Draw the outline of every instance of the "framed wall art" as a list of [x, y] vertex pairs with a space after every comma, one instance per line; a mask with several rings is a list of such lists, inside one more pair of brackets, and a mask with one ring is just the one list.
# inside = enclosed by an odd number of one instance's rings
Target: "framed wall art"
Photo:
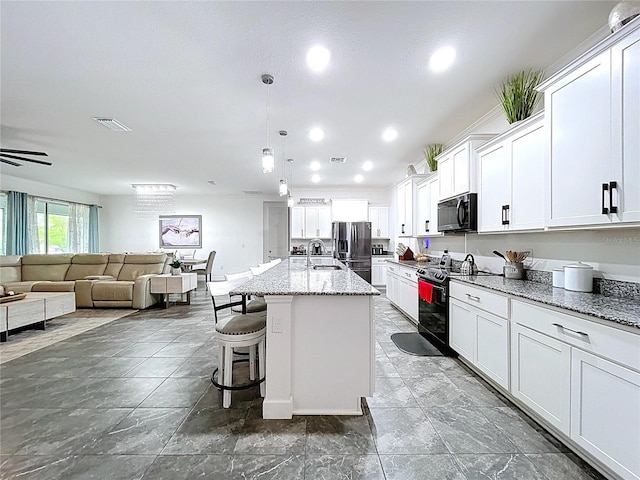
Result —
[[159, 217], [159, 240], [160, 248], [164, 248], [168, 249], [175, 248], [202, 248], [202, 242], [201, 232], [202, 228], [202, 215], [166, 215]]

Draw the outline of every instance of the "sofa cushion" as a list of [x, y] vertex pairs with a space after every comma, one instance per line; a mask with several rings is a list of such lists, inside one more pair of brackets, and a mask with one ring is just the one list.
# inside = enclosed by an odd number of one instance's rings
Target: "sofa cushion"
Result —
[[18, 255], [6, 255], [0, 256], [0, 284], [4, 284], [8, 282], [17, 282], [21, 281], [21, 267], [22, 263], [21, 261], [22, 257]]
[[109, 257], [107, 266], [103, 274], [111, 276], [117, 278], [124, 263], [125, 254], [110, 254]]
[[65, 281], [65, 276], [70, 266], [73, 254], [30, 254], [22, 257], [22, 281], [38, 280]]
[[26, 292], [30, 292], [33, 285], [39, 282], [37, 281], [19, 281], [17, 282], [7, 282], [3, 284], [5, 291], [12, 291], [22, 293]]
[[66, 274], [65, 280], [79, 280], [91, 275], [103, 275], [106, 269], [109, 259], [109, 254], [77, 254], [72, 258], [72, 263]]
[[133, 293], [134, 281], [99, 281], [93, 284], [92, 295], [94, 302], [99, 301], [126, 301], [131, 302], [133, 299]]
[[125, 262], [118, 276], [118, 281], [132, 281], [142, 275], [151, 274], [161, 274], [166, 260], [165, 254], [128, 254], [125, 258]]
[[75, 281], [46, 281], [42, 282], [37, 282], [32, 285], [31, 290], [33, 292], [74, 292], [75, 285]]

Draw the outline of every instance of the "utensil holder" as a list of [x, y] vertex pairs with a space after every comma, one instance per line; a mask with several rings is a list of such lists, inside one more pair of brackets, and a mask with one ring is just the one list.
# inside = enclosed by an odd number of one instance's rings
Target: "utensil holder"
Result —
[[524, 267], [522, 262], [507, 262], [503, 267], [504, 277], [508, 279], [522, 279], [524, 276]]
[[414, 260], [414, 256], [412, 250], [409, 248], [407, 248], [407, 249], [403, 255], [399, 255], [399, 260]]

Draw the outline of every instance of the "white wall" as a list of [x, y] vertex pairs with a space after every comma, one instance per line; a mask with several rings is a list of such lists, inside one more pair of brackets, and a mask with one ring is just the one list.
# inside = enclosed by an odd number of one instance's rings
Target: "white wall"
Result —
[[[175, 196], [175, 210], [172, 214], [202, 215], [202, 249], [197, 252], [196, 258], [207, 258], [209, 251], [216, 250], [217, 254], [214, 264], [214, 276], [218, 277], [226, 273], [234, 273], [247, 270], [249, 266], [262, 262], [263, 218], [263, 201], [278, 201], [278, 198], [259, 196], [218, 196], [208, 195], [190, 196]], [[158, 219], [141, 217], [135, 213], [135, 200], [132, 196], [102, 196], [104, 213], [101, 217], [101, 250], [106, 251], [118, 252], [133, 251], [153, 251], [159, 249], [159, 230]]]
[[100, 205], [100, 196], [89, 192], [46, 184], [39, 182], [25, 179], [8, 175], [3, 172], [0, 181], [0, 189], [4, 190], [24, 192], [30, 195], [80, 203]]

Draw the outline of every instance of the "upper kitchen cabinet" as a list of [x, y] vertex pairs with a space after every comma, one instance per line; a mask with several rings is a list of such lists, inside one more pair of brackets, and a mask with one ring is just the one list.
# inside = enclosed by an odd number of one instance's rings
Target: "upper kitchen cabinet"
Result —
[[464, 140], [448, 149], [438, 156], [439, 196], [440, 200], [470, 192], [477, 192], [477, 156], [475, 150], [496, 135], [491, 135], [481, 134], [467, 136]]
[[396, 186], [397, 214], [397, 218], [396, 235], [408, 237], [414, 236], [414, 218], [415, 212], [414, 205], [416, 204], [417, 190], [417, 185], [426, 177], [423, 175], [414, 175], [404, 180]]
[[332, 234], [331, 213], [331, 207], [327, 206], [305, 207], [305, 238], [331, 238]]
[[304, 225], [305, 227], [305, 207], [295, 206], [290, 209], [291, 215], [291, 238], [305, 238]]
[[372, 206], [368, 208], [369, 214], [369, 221], [371, 222], [372, 230], [372, 238], [381, 238], [385, 239], [390, 238], [389, 231], [389, 206]]
[[540, 112], [478, 148], [479, 182], [478, 190], [479, 212], [478, 232], [489, 232], [518, 231], [544, 228], [544, 202], [541, 197], [544, 187], [544, 160], [545, 148], [544, 113]]
[[439, 190], [437, 172], [430, 175], [417, 186], [417, 204], [416, 223], [414, 229], [414, 234], [419, 237], [430, 236], [440, 236], [444, 233], [438, 232], [437, 209]]
[[352, 200], [332, 199], [331, 214], [333, 221], [345, 221], [349, 222], [362, 221], [368, 221], [368, 200]]
[[547, 142], [546, 164], [545, 225], [552, 227], [611, 224], [640, 221], [640, 21], [636, 20], [610, 36], [539, 86], [539, 90], [544, 92]]

